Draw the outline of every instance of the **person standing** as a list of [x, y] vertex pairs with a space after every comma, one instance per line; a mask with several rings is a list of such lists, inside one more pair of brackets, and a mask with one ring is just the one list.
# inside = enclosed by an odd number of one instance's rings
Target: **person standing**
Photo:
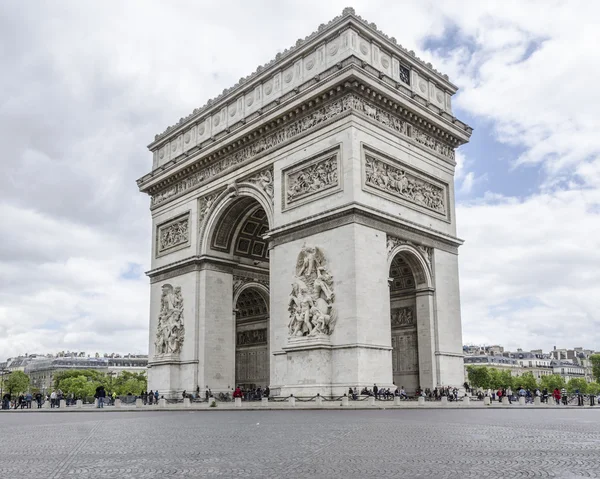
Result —
[[155, 404], [158, 404], [159, 397], [159, 393], [157, 389], [154, 394]]
[[374, 384], [373, 389], [373, 394], [377, 400], [378, 394], [378, 388], [376, 384]]

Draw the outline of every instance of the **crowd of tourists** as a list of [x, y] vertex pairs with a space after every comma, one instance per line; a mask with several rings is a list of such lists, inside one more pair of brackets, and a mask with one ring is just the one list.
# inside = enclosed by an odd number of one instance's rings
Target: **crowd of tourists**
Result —
[[557, 405], [567, 405], [576, 400], [578, 406], [583, 406], [587, 400], [589, 404], [593, 406], [600, 401], [600, 394], [597, 398], [594, 394], [585, 395], [578, 390], [576, 390], [570, 395], [565, 388], [556, 388], [550, 392], [547, 388], [536, 388], [533, 390], [521, 387], [514, 391], [510, 388], [500, 388], [497, 390], [478, 390], [477, 397], [482, 401], [485, 397], [489, 397], [491, 401], [496, 401], [501, 402], [503, 398], [507, 398], [510, 405], [513, 401], [517, 401], [522, 397], [527, 405], [529, 403], [534, 403], [536, 397], [539, 398], [541, 403], [553, 403]]
[[255, 388], [248, 388], [248, 389], [237, 386], [233, 392], [233, 398], [240, 398], [247, 401], [256, 401], [260, 400], [264, 397], [268, 398], [270, 395], [270, 390], [268, 386], [263, 389], [259, 386]]

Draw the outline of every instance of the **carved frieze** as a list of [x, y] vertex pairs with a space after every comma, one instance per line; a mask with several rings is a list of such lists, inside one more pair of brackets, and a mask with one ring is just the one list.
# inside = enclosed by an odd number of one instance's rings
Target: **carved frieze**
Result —
[[185, 333], [184, 322], [184, 303], [180, 286], [174, 287], [169, 284], [164, 284], [162, 287], [161, 304], [158, 321], [155, 343], [155, 356], [176, 355], [180, 353], [183, 345]]
[[322, 123], [349, 111], [354, 111], [361, 113], [387, 127], [391, 128], [405, 137], [412, 139], [427, 148], [447, 158], [454, 160], [454, 149], [438, 140], [393, 114], [355, 94], [348, 94], [333, 101], [313, 111], [300, 119], [292, 121], [272, 133], [264, 135], [257, 140], [179, 181], [152, 196], [151, 205], [157, 206], [182, 193], [198, 186], [218, 174], [233, 169], [237, 165], [269, 150], [316, 127]]
[[265, 192], [271, 199], [273, 202], [274, 194], [274, 186], [273, 171], [272, 167], [261, 171], [242, 181], [249, 182], [255, 184]]
[[326, 259], [321, 249], [317, 247], [304, 245], [296, 261], [296, 274], [292, 286], [292, 291], [290, 295], [288, 310], [290, 314], [288, 326], [289, 337], [296, 337], [308, 336], [312, 337], [329, 336], [334, 330], [337, 319], [337, 312], [334, 306], [335, 296], [333, 290], [333, 277], [328, 271]]
[[267, 343], [267, 328], [262, 328], [264, 329], [259, 329], [243, 331], [237, 331], [237, 346], [251, 346], [265, 344]]
[[393, 164], [389, 161], [385, 161], [365, 151], [364, 161], [365, 173], [364, 182], [365, 186], [384, 192], [394, 198], [401, 199], [446, 217], [447, 211], [447, 195], [445, 185], [437, 184], [425, 179], [399, 163]]
[[415, 316], [414, 307], [411, 306], [407, 307], [393, 308], [391, 311], [391, 324], [392, 328], [405, 327], [410, 327], [415, 326]]
[[284, 193], [283, 203], [285, 208], [303, 203], [313, 200], [340, 189], [339, 167], [340, 157], [339, 149], [327, 152], [284, 171], [283, 173]]
[[204, 196], [199, 199], [198, 210], [198, 219], [199, 227], [201, 228], [204, 222], [206, 216], [208, 212], [214, 203], [216, 199], [220, 193], [214, 193], [209, 195]]
[[189, 218], [189, 211], [187, 213], [158, 226], [157, 228], [156, 241], [156, 252], [157, 256], [163, 255], [175, 250], [188, 246], [190, 243]]

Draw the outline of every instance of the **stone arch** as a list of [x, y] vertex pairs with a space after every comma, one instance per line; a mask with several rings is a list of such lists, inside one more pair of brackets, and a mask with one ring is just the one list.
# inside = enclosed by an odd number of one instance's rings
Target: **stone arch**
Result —
[[233, 300], [235, 331], [235, 381], [236, 385], [247, 388], [264, 387], [269, 385], [270, 371], [270, 327], [269, 323], [270, 315], [270, 306], [269, 291], [267, 286], [254, 281], [248, 281], [234, 289]]
[[426, 253], [420, 250], [412, 244], [405, 243], [403, 244], [398, 244], [388, 252], [388, 273], [394, 260], [400, 254], [402, 258], [410, 267], [414, 276], [416, 289], [433, 289], [433, 281], [431, 267], [429, 263], [429, 259], [425, 259]]
[[268, 287], [263, 284], [254, 281], [250, 281], [244, 283], [240, 286], [234, 289], [233, 302], [234, 309], [235, 308], [242, 292], [249, 289], [256, 289], [261, 294], [262, 298], [265, 302], [270, 315], [270, 295]]
[[199, 240], [198, 253], [201, 255], [207, 254], [210, 249], [210, 240], [218, 224], [232, 204], [244, 198], [252, 198], [260, 205], [265, 212], [268, 220], [269, 228], [272, 228], [274, 223], [274, 210], [272, 200], [264, 190], [252, 183], [243, 182], [229, 185], [226, 189], [215, 197], [210, 203], [206, 211], [200, 213]]

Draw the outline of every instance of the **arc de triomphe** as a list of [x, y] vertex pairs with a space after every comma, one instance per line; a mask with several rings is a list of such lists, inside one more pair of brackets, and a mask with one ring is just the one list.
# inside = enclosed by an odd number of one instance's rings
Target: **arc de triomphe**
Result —
[[149, 387], [168, 397], [208, 387], [215, 393], [239, 386], [269, 386], [275, 395], [341, 395], [350, 387], [402, 385], [408, 391], [440, 385], [460, 385], [464, 382], [457, 254], [461, 241], [456, 236], [454, 194], [455, 148], [467, 142], [473, 130], [452, 115], [451, 99], [457, 88], [444, 76], [348, 9], [344, 13], [268, 63], [158, 136], [149, 146], [153, 156], [153, 171], [138, 180], [139, 189], [151, 196], [153, 230], [151, 282]]

